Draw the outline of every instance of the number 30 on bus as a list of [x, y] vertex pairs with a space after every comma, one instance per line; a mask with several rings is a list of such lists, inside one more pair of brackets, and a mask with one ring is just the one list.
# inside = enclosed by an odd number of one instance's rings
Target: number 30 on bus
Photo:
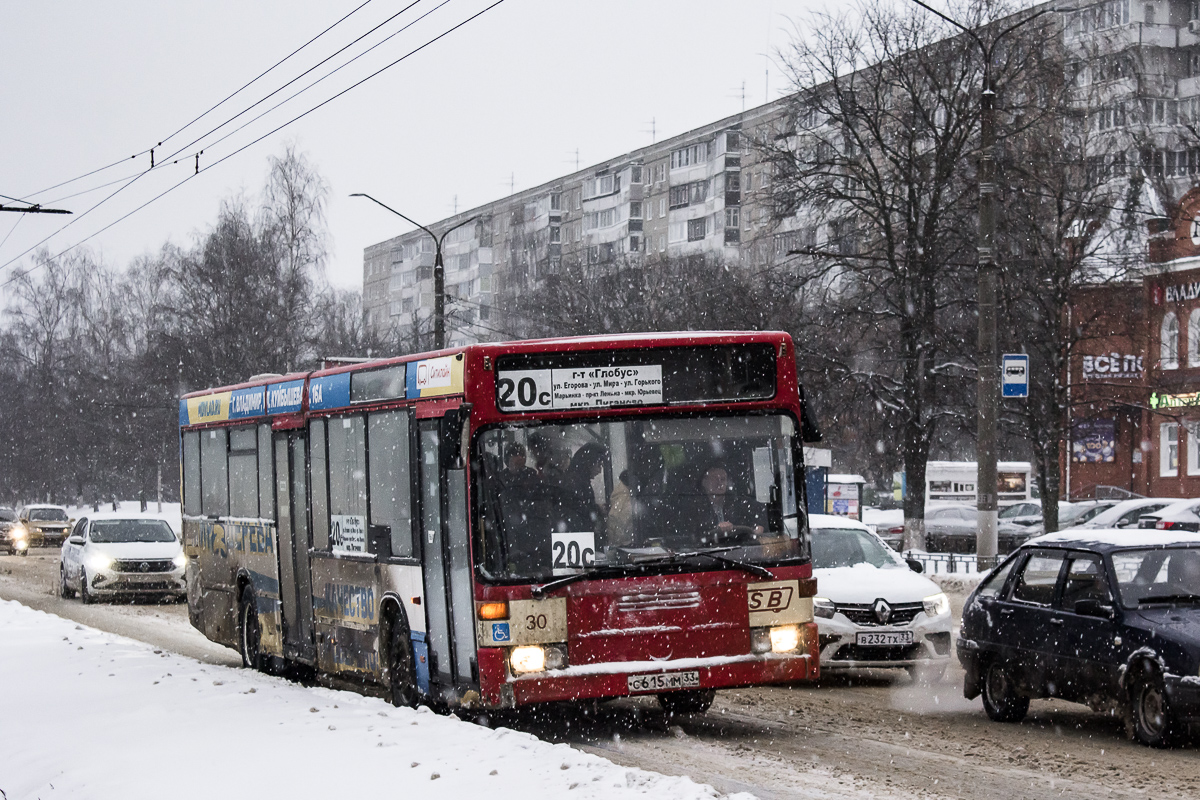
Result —
[[487, 344], [294, 374], [261, 376], [241, 384], [188, 394], [179, 401], [189, 619], [206, 637], [239, 650], [246, 666], [270, 671], [303, 664], [328, 679], [378, 687], [396, 704], [488, 709], [654, 693], [667, 710], [704, 711], [719, 688], [813, 680], [819, 671], [800, 439], [816, 429], [806, 417], [789, 338], [785, 333], [654, 334]]

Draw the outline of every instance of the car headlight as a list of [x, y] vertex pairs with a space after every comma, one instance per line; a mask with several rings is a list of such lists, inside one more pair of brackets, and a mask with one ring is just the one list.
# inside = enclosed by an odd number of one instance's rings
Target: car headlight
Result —
[[836, 612], [836, 607], [829, 598], [819, 597], [814, 597], [813, 600], [815, 617], [832, 618]]
[[16, 526], [11, 529], [11, 536], [16, 540], [25, 540], [28, 536], [28, 532], [22, 526]]
[[175, 556], [172, 560], [173, 564], [178, 568], [182, 568], [186, 567], [187, 561], [187, 556], [181, 552]]
[[946, 594], [940, 592], [936, 594], [923, 599], [923, 605], [925, 614], [930, 617], [934, 617], [949, 613], [950, 609], [950, 605], [949, 600]]
[[771, 651], [777, 653], [783, 653], [795, 651], [800, 643], [800, 632], [799, 625], [792, 625], [772, 627], [770, 631]]
[[108, 569], [114, 564], [114, 558], [108, 555], [100, 553], [91, 553], [86, 559], [88, 567], [95, 571], [103, 571]]

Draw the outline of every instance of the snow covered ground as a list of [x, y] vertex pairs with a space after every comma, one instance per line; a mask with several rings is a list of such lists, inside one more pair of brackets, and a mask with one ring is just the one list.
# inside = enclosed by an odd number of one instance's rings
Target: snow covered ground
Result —
[[0, 717], [5, 735], [0, 756], [0, 789], [8, 800], [104, 800], [170, 797], [174, 800], [255, 797], [321, 798], [342, 797], [410, 797], [418, 793], [442, 797], [530, 798], [539, 797], [695, 799], [719, 796], [711, 787], [681, 778], [617, 766], [608, 760], [507, 729], [492, 730], [424, 710], [396, 709], [383, 701], [346, 692], [306, 687], [249, 671], [209, 665], [7, 601], [0, 601]]

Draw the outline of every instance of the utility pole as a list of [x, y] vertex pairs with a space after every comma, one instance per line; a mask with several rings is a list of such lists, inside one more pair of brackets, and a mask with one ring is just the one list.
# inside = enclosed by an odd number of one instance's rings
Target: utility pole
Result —
[[443, 242], [449, 233], [474, 221], [476, 217], [469, 218], [447, 229], [440, 237], [424, 226], [367, 194], [363, 193], [352, 193], [350, 197], [364, 197], [421, 229], [433, 239], [435, 246], [434, 277], [434, 299], [435, 303], [434, 316], [434, 350], [441, 350], [445, 348], [445, 277], [442, 250]]
[[973, 30], [919, 0], [911, 1], [964, 32], [979, 46], [984, 61], [980, 102], [979, 218], [977, 284], [978, 325], [977, 342], [977, 491], [978, 497], [977, 570], [989, 570], [997, 563], [998, 537], [997, 427], [999, 382], [996, 289], [998, 270], [996, 262], [995, 235], [999, 212], [996, 200], [997, 188], [994, 154], [995, 142], [995, 88], [992, 69], [994, 49], [1005, 36], [1045, 14], [1060, 10], [1056, 8], [1044, 8], [1003, 29], [988, 44]]

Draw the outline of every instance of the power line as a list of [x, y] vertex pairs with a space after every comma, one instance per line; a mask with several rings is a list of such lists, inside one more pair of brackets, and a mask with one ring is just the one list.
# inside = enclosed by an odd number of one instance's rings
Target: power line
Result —
[[[57, 258], [83, 244], [178, 188], [198, 175], [211, 169], [270, 136], [289, 126], [391, 68], [471, 22], [506, 1], [496, 0], [488, 6], [339, 92], [205, 167], [196, 171], [136, 208], [53, 256]], [[93, 210], [146, 174], [149, 168], [135, 177], [53, 234], [14, 258], [0, 265], [0, 269], [5, 268]], [[40, 268], [40, 263], [27, 270], [15, 274], [0, 284], [0, 288], [6, 287], [16, 280]]]
[[[366, 0], [357, 7], [278, 61], [270, 67], [198, 116], [160, 141], [156, 147], [173, 138], [226, 102], [321, 38], [371, 2], [373, 0]], [[152, 152], [153, 148], [146, 148], [127, 158], [123, 158], [75, 177], [34, 192], [28, 196], [33, 197], [81, 180]]]

